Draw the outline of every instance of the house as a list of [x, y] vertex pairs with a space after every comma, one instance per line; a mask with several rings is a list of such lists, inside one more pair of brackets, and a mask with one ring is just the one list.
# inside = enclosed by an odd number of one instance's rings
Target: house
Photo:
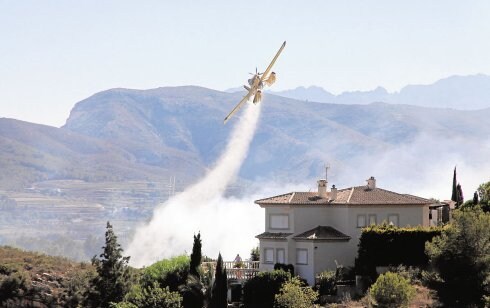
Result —
[[261, 253], [259, 269], [263, 271], [272, 270], [275, 263], [294, 264], [295, 272], [304, 278], [312, 285], [317, 274], [325, 270], [335, 270], [337, 262], [345, 266], [353, 266], [357, 251], [359, 238], [362, 228], [372, 224], [380, 224], [385, 222], [399, 226], [430, 226], [431, 206], [433, 202], [427, 199], [411, 195], [398, 193], [376, 187], [376, 178], [372, 177], [367, 180], [367, 185], [338, 189], [334, 186], [327, 192], [327, 180], [318, 180], [318, 192], [293, 192], [254, 201], [261, 207], [265, 209], [265, 232], [256, 236], [259, 240]]

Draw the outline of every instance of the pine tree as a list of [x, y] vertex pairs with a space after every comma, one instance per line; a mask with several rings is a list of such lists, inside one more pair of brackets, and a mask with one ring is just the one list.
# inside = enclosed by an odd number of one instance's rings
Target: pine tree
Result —
[[117, 236], [114, 234], [111, 223], [107, 222], [107, 229], [105, 235], [105, 242], [104, 251], [97, 259], [95, 255], [92, 259], [92, 263], [96, 269], [97, 275], [91, 282], [91, 288], [87, 297], [89, 307], [109, 307], [111, 302], [117, 303], [122, 301], [125, 295], [129, 291], [131, 280], [128, 263], [130, 257], [122, 257], [123, 250], [117, 242]]
[[199, 231], [198, 236], [194, 235], [194, 241], [191, 255], [190, 268], [189, 272], [190, 274], [196, 276], [199, 280], [200, 276], [198, 269], [201, 263], [202, 255], [201, 249], [202, 245], [200, 233]]
[[213, 284], [210, 304], [209, 307], [212, 308], [227, 308], [227, 279], [226, 268], [224, 268], [221, 254], [219, 254], [216, 267], [215, 280]]

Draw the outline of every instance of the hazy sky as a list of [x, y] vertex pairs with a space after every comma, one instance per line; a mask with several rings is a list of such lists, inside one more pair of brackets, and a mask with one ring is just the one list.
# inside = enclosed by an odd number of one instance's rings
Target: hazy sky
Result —
[[277, 90], [317, 84], [335, 93], [347, 90], [368, 90], [380, 85], [393, 92], [408, 84], [428, 84], [449, 75], [490, 74], [490, 1], [325, 1], [191, 1], [0, 1], [0, 117], [11, 117], [32, 122], [61, 126], [75, 103], [99, 91], [116, 87], [145, 89], [163, 86], [199, 85], [220, 90], [241, 85], [256, 65], [263, 70], [283, 41], [287, 39], [287, 46], [274, 69], [278, 74]]

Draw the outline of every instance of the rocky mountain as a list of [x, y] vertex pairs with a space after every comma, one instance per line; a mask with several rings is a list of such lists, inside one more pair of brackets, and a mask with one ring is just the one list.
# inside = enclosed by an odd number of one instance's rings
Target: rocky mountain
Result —
[[428, 107], [443, 108], [449, 108], [463, 110], [476, 110], [490, 107], [490, 76], [479, 74], [478, 75], [462, 76], [452, 76], [428, 85], [409, 85], [394, 93], [388, 93], [385, 88], [379, 87], [370, 91], [360, 91], [344, 92], [338, 95], [334, 95], [321, 87], [313, 86], [307, 88], [303, 87], [299, 87], [295, 89], [275, 92], [274, 93], [280, 96], [306, 101], [340, 104], [368, 104], [374, 102], [382, 102], [394, 104], [405, 104]]
[[[241, 93], [226, 93], [193, 86], [181, 87], [169, 87], [147, 90], [113, 89], [98, 93], [76, 104], [62, 129], [7, 119], [0, 119], [0, 152], [2, 171], [1, 182], [26, 187], [30, 182], [51, 179], [82, 179], [90, 181], [168, 178], [171, 174], [190, 181], [211, 166], [225, 146], [233, 121], [226, 125], [222, 123], [224, 116], [241, 97]], [[341, 165], [350, 165], [368, 157], [383, 157], [386, 153], [421, 140], [432, 140], [452, 153], [461, 154], [466, 147], [477, 146], [488, 139], [490, 129], [486, 123], [490, 115], [490, 109], [467, 111], [378, 103], [363, 105], [329, 104], [300, 101], [267, 94], [263, 102], [263, 110], [258, 128], [240, 176], [251, 180], [280, 177], [284, 179], [302, 179], [318, 176], [325, 161]], [[460, 143], [458, 147], [449, 146], [455, 140]], [[424, 151], [418, 142], [415, 147]]]

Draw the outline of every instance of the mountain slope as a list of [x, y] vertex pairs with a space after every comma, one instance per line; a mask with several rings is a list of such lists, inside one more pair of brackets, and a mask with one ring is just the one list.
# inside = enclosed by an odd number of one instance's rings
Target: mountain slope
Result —
[[[1, 182], [24, 187], [34, 181], [53, 179], [82, 179], [90, 181], [141, 179], [165, 179], [174, 174], [186, 182], [191, 182], [214, 163], [225, 146], [231, 129], [237, 119], [232, 119], [227, 125], [223, 125], [223, 118], [241, 97], [242, 93], [226, 93], [198, 87], [171, 87], [148, 90], [113, 89], [98, 93], [76, 104], [65, 126], [57, 128], [0, 118], [0, 154], [3, 173]], [[273, 178], [278, 176], [284, 179], [304, 179], [318, 176], [325, 161], [340, 166], [368, 164], [370, 160], [378, 161], [388, 153], [402, 149], [418, 152], [411, 157], [431, 152], [426, 161], [435, 161], [434, 145], [441, 147], [447, 153], [479, 162], [488, 149], [484, 145], [489, 142], [490, 129], [486, 123], [490, 115], [490, 109], [475, 111], [465, 111], [379, 103], [364, 105], [329, 104], [298, 101], [266, 93], [259, 125], [248, 155], [240, 174], [245, 179]], [[479, 153], [465, 151], [472, 147], [481, 149]]]

